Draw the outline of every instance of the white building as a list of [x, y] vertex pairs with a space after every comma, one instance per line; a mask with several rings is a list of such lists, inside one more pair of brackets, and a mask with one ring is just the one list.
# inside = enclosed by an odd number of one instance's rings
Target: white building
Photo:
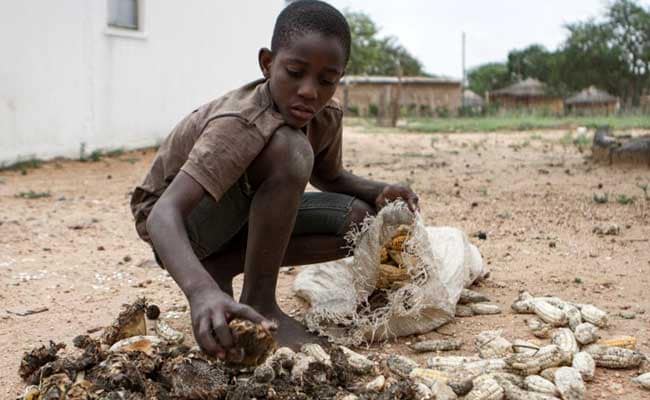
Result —
[[0, 165], [31, 158], [79, 157], [82, 145], [87, 153], [97, 149], [134, 148], [153, 145], [162, 139], [182, 117], [201, 104], [262, 75], [256, 62], [259, 47], [269, 46], [275, 18], [284, 5], [282, 0], [8, 0], [0, 0]]

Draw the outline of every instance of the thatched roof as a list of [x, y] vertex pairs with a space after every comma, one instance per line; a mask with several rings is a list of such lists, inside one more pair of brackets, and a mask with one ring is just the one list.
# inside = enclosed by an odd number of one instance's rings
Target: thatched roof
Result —
[[492, 92], [491, 95], [503, 95], [517, 97], [541, 97], [546, 96], [547, 92], [546, 85], [538, 80], [533, 78], [529, 78], [509, 86]]
[[[399, 81], [398, 77], [394, 76], [344, 76], [340, 83], [344, 85], [357, 84], [363, 83], [368, 84], [397, 84]], [[406, 76], [401, 78], [401, 83], [406, 84], [460, 84], [460, 80], [458, 80], [448, 77], [441, 76], [435, 77]]]
[[483, 98], [474, 92], [466, 88], [463, 92], [463, 105], [467, 107], [481, 107], [485, 104]]
[[612, 103], [617, 101], [617, 98], [604, 91], [600, 90], [593, 86], [586, 89], [567, 99], [566, 99], [565, 103], [570, 105], [581, 104], [595, 104]]

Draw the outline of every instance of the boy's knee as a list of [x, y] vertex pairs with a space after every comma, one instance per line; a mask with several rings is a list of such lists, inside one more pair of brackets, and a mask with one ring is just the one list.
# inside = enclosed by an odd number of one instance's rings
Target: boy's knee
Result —
[[302, 189], [306, 185], [310, 178], [314, 161], [313, 151], [309, 142], [305, 135], [300, 131], [287, 126], [279, 129], [275, 133], [261, 154], [262, 160], [262, 164], [266, 165], [267, 178], [279, 184], [299, 187]]
[[358, 225], [362, 223], [367, 216], [371, 216], [376, 214], [375, 208], [370, 205], [364, 201], [359, 199], [355, 199], [352, 203], [350, 212], [348, 216], [347, 225], [347, 230], [351, 229], [354, 225]]

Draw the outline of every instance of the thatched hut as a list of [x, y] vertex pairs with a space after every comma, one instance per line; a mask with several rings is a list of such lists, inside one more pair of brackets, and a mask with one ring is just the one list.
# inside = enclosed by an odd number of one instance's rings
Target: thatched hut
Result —
[[479, 113], [483, 110], [485, 103], [483, 98], [479, 95], [469, 89], [465, 89], [463, 92], [462, 103], [463, 108], [470, 111], [474, 113]]
[[581, 115], [607, 115], [615, 113], [619, 107], [619, 101], [617, 97], [613, 96], [608, 93], [593, 86], [590, 87], [565, 100], [566, 112]]
[[461, 105], [461, 82], [452, 78], [440, 77], [404, 77], [400, 78], [391, 76], [346, 76], [342, 79], [335, 95], [351, 115], [372, 116], [380, 112], [382, 108], [388, 107], [396, 101], [402, 109], [413, 115], [426, 116], [449, 114], [456, 114]]
[[535, 113], [562, 114], [564, 109], [563, 99], [559, 96], [554, 95], [549, 93], [547, 86], [543, 83], [536, 79], [528, 78], [528, 79], [518, 82], [505, 88], [494, 91], [488, 94], [489, 102], [498, 106], [500, 111], [523, 111]]

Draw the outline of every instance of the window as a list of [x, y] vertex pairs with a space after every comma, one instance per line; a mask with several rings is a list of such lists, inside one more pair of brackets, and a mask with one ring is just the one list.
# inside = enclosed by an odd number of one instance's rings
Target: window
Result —
[[139, 0], [108, 0], [108, 26], [112, 28], [116, 28], [134, 30], [140, 30], [139, 11]]

